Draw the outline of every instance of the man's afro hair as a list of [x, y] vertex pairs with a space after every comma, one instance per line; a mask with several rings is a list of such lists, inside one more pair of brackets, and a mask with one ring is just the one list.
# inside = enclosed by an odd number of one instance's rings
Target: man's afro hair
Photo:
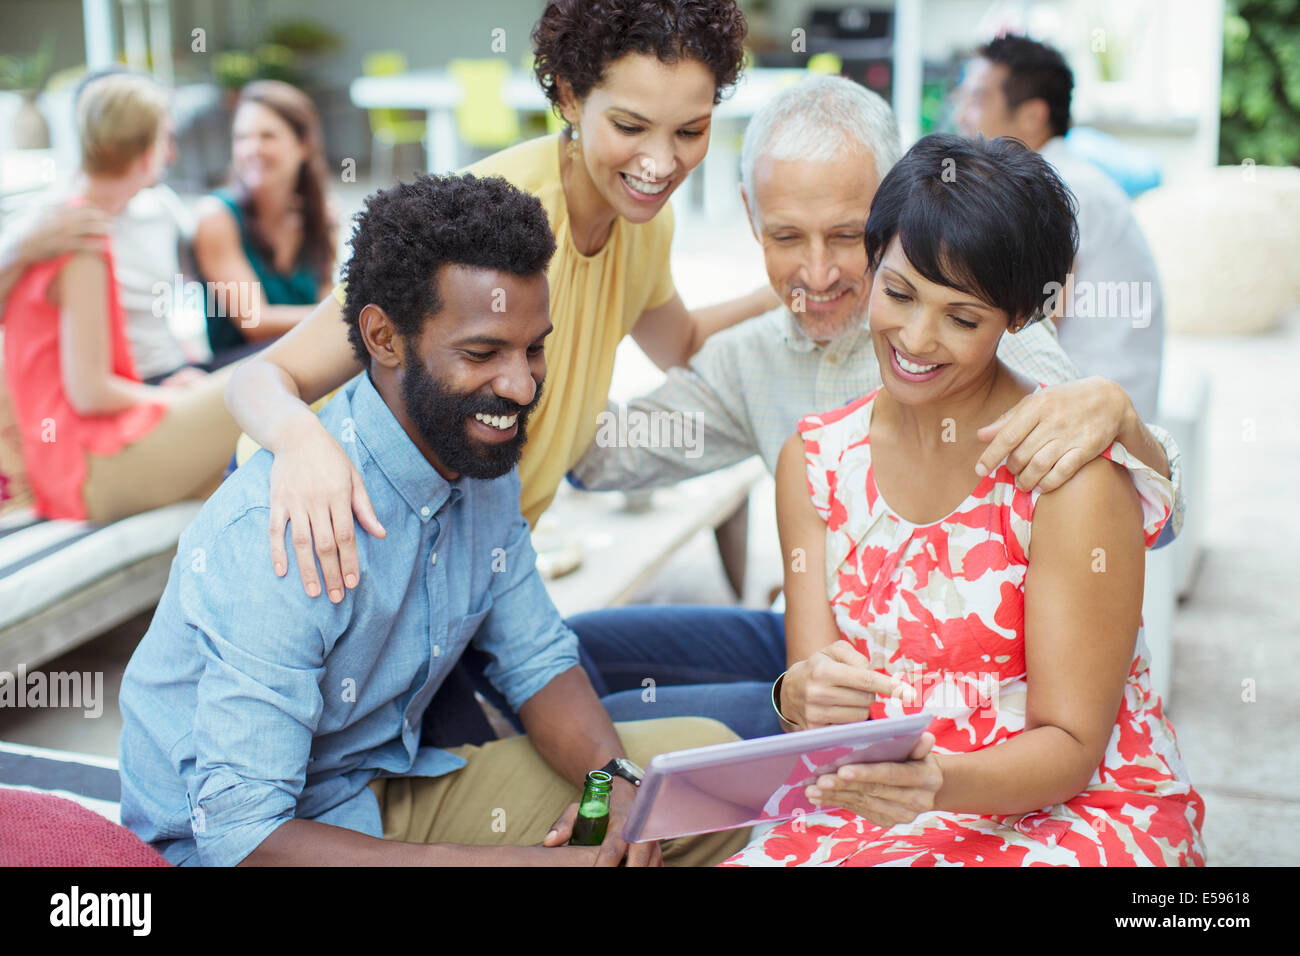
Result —
[[418, 335], [427, 317], [440, 311], [443, 305], [437, 290], [437, 272], [442, 265], [455, 264], [529, 276], [545, 270], [557, 246], [545, 212], [538, 198], [520, 190], [501, 177], [480, 178], [470, 175], [423, 176], [372, 194], [354, 220], [350, 258], [341, 270], [346, 292], [343, 316], [353, 348], [363, 365], [369, 365], [369, 355], [360, 332], [359, 314], [368, 303], [382, 307], [404, 339]]

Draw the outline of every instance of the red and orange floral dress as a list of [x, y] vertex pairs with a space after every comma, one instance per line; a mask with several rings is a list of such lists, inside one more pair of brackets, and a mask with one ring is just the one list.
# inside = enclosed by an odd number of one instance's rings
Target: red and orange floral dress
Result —
[[[1004, 462], [948, 517], [920, 527], [897, 516], [880, 496], [872, 469], [869, 427], [876, 390], [850, 404], [800, 421], [811, 500], [825, 522], [827, 592], [839, 631], [880, 673], [907, 681], [919, 694], [913, 705], [892, 697], [872, 704], [872, 719], [930, 710], [937, 754], [968, 753], [995, 745], [1024, 731], [1027, 704], [1023, 592], [1036, 492], [1022, 492]], [[1188, 780], [1171, 727], [1148, 677], [1149, 654], [1140, 630], [1118, 716], [1102, 761], [1082, 793], [1065, 803], [1010, 817], [934, 811], [894, 827], [880, 827], [845, 809], [823, 809], [767, 828], [726, 863], [736, 865], [1204, 865], [1203, 802]], [[1173, 506], [1170, 483], [1115, 443], [1103, 455], [1130, 471], [1141, 499], [1147, 547], [1155, 541]]]

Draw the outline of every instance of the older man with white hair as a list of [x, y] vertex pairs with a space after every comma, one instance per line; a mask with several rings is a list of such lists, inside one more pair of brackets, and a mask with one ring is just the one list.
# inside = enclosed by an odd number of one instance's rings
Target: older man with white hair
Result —
[[[882, 385], [865, 318], [871, 283], [863, 234], [875, 189], [902, 152], [894, 116], [881, 97], [841, 77], [815, 77], [784, 91], [762, 108], [747, 127], [742, 152], [742, 198], [764, 255], [768, 277], [784, 306], [710, 337], [685, 368], [672, 368], [661, 386], [615, 413], [634, 418], [674, 412], [701, 422], [702, 432], [691, 449], [596, 441], [569, 475], [574, 485], [593, 490], [652, 488], [717, 470], [757, 454], [774, 473], [780, 450], [804, 415], [838, 407]], [[787, 649], [781, 613], [734, 607], [646, 605], [579, 614], [566, 622], [580, 637], [590, 677], [616, 721], [698, 713], [720, 720], [746, 738], [782, 732], [771, 699], [772, 685], [792, 660], [804, 660], [815, 648]], [[990, 446], [980, 462], [987, 472], [1005, 457], [1024, 488], [1054, 489], [1116, 439], [1173, 481], [1176, 491], [1175, 530], [1182, 520], [1178, 450], [1166, 433], [1144, 427], [1121, 387], [1103, 379], [1081, 380], [1046, 322], [1002, 338], [999, 355], [1013, 370], [1051, 387], [1026, 398], [1009, 413], [980, 431]], [[645, 678], [656, 681], [654, 701], [642, 699]]]

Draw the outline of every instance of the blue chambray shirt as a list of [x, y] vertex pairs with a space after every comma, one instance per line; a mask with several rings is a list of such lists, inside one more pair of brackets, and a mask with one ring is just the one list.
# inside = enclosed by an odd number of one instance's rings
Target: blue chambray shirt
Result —
[[244, 859], [284, 821], [299, 816], [383, 837], [378, 802], [366, 784], [380, 775], [438, 776], [464, 766], [462, 757], [419, 745], [421, 715], [469, 642], [493, 658], [486, 674], [516, 710], [552, 679], [578, 663], [576, 637], [562, 622], [537, 573], [527, 525], [520, 513], [517, 472], [492, 480], [444, 480], [420, 453], [364, 373], [349, 382], [319, 414], [358, 468], [387, 538], [377, 539], [358, 531], [361, 582], [338, 605], [304, 594], [291, 548], [285, 577], [275, 576], [267, 548], [270, 453], [261, 450], [225, 482], [182, 535], [166, 588], [150, 627], [126, 668], [119, 698], [124, 721], [120, 743], [121, 821], [175, 864], [233, 865]]

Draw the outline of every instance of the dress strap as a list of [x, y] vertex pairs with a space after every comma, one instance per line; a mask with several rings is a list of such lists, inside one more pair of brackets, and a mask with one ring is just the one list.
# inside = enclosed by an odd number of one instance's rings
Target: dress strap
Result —
[[841, 485], [841, 473], [847, 465], [851, 471], [852, 460], [867, 452], [871, 404], [880, 389], [871, 392], [845, 405], [825, 413], [809, 415], [799, 421], [797, 429], [803, 440], [809, 492], [814, 507], [832, 532], [838, 529], [846, 517], [842, 502], [837, 499], [836, 491]]

